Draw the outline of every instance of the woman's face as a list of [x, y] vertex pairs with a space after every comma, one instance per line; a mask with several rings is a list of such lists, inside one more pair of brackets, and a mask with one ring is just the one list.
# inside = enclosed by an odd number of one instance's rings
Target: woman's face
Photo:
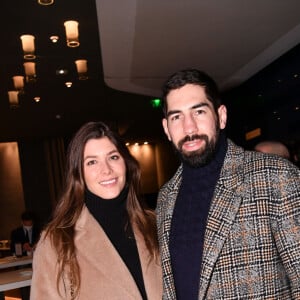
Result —
[[107, 137], [96, 139], [90, 139], [86, 144], [84, 150], [84, 156], [83, 160], [84, 166], [84, 177], [87, 188], [96, 195], [104, 199], [112, 199], [118, 196], [125, 186], [126, 180], [126, 166], [123, 158], [118, 151], [116, 147]]

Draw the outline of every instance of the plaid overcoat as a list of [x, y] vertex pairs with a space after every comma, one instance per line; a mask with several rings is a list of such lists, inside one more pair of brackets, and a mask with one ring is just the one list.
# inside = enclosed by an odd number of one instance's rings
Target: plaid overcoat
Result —
[[[277, 156], [250, 151], [246, 151], [228, 139], [228, 148], [219, 179], [216, 185], [207, 220], [201, 269], [201, 274], [199, 280], [199, 294], [198, 299], [256, 299], [300, 299], [300, 170], [290, 162]], [[173, 178], [162, 187], [159, 193], [157, 205], [157, 221], [163, 273], [163, 300], [176, 300], [176, 294], [172, 272], [169, 248], [169, 237], [172, 217], [174, 206], [181, 183], [182, 166], [180, 166]]]

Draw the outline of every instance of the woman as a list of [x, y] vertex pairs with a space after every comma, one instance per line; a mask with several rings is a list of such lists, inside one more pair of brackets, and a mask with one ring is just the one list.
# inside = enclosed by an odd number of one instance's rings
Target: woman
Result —
[[89, 122], [81, 127], [70, 143], [68, 150], [65, 189], [54, 212], [53, 218], [46, 228], [35, 250], [33, 264], [33, 275], [31, 289], [31, 300], [76, 299], [92, 300], [107, 299], [111, 300], [118, 299], [146, 299], [153, 300], [162, 298], [162, 288], [161, 269], [159, 263], [155, 218], [153, 211], [146, 209], [140, 197], [140, 171], [138, 163], [131, 155], [129, 151], [121, 139], [102, 122]]

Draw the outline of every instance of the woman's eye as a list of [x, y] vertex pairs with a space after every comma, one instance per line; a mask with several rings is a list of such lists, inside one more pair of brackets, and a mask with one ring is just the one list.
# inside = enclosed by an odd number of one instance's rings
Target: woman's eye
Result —
[[112, 160], [118, 160], [119, 159], [119, 155], [114, 155], [110, 157]]
[[96, 164], [96, 160], [91, 160], [87, 162], [87, 164], [88, 166]]

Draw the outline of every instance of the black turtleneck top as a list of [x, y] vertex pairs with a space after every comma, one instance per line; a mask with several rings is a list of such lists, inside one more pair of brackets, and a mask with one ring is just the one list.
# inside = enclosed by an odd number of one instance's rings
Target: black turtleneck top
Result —
[[197, 300], [199, 290], [200, 276], [205, 228], [209, 209], [215, 186], [220, 174], [224, 159], [227, 147], [227, 143], [225, 137], [221, 133], [217, 146], [215, 157], [210, 163], [203, 167], [193, 168], [183, 163], [182, 182], [176, 202], [172, 218], [170, 238], [170, 252], [177, 297], [178, 300]]
[[105, 232], [125, 263], [133, 277], [141, 293], [143, 300], [147, 299], [143, 278], [140, 260], [136, 243], [132, 229], [128, 219], [126, 208], [126, 201], [128, 193], [128, 188], [125, 188], [118, 197], [109, 200], [101, 198], [87, 190], [86, 193], [86, 205], [90, 212], [98, 222]]

